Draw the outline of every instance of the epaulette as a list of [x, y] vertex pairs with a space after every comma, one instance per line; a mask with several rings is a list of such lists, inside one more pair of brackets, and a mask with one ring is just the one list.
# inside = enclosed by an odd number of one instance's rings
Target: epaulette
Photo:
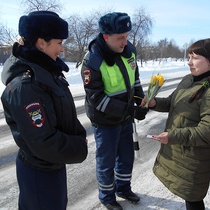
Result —
[[33, 75], [33, 71], [29, 69], [22, 75], [22, 77], [21, 82], [24, 83], [31, 83], [31, 80]]
[[95, 45], [91, 50], [91, 52], [87, 54], [86, 58], [85, 58], [87, 62], [87, 65], [91, 68], [95, 70], [99, 70], [100, 67], [102, 62], [103, 62], [103, 59], [99, 50]]

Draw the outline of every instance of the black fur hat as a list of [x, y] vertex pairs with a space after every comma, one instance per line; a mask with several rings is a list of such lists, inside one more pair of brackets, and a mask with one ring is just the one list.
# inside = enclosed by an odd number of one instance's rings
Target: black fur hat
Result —
[[114, 13], [109, 13], [104, 16], [100, 18], [99, 23], [99, 28], [101, 33], [104, 34], [118, 34], [127, 32], [131, 30], [132, 28], [131, 22], [130, 18], [127, 13], [113, 12]]
[[20, 17], [19, 24], [19, 35], [22, 37], [29, 39], [41, 38], [50, 39], [66, 39], [68, 36], [68, 23], [57, 15], [56, 13], [49, 11], [35, 11], [30, 13], [29, 12], [28, 16], [24, 16]]

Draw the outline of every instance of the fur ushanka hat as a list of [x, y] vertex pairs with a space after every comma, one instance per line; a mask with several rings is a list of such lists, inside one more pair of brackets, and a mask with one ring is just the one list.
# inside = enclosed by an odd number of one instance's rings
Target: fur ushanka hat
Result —
[[109, 13], [104, 16], [100, 18], [99, 23], [99, 28], [101, 33], [104, 34], [118, 34], [127, 32], [131, 30], [132, 28], [131, 22], [130, 18], [127, 13], [113, 12], [114, 13]]
[[66, 39], [68, 36], [68, 23], [57, 15], [56, 13], [49, 11], [35, 11], [30, 13], [29, 12], [28, 16], [23, 15], [25, 16], [20, 17], [19, 24], [19, 35], [22, 37], [29, 39], [43, 38], [46, 39]]

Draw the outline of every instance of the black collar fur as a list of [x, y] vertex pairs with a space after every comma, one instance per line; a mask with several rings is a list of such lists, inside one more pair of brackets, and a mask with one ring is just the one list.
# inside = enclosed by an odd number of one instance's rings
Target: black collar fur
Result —
[[32, 63], [34, 63], [40, 66], [50, 72], [54, 74], [58, 74], [62, 72], [63, 71], [68, 72], [69, 70], [68, 66], [58, 57], [55, 62], [55, 60], [54, 60], [46, 54], [37, 49], [36, 47], [32, 46], [26, 46], [20, 45], [16, 42], [13, 46], [12, 52], [14, 56], [24, 61], [28, 61]]

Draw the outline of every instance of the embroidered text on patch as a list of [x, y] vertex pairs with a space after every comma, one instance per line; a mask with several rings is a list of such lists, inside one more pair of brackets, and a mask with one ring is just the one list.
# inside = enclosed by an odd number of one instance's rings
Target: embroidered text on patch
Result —
[[34, 102], [29, 104], [25, 107], [26, 113], [31, 124], [35, 126], [36, 127], [42, 127], [45, 121], [45, 115], [44, 110], [40, 103], [38, 102]]

